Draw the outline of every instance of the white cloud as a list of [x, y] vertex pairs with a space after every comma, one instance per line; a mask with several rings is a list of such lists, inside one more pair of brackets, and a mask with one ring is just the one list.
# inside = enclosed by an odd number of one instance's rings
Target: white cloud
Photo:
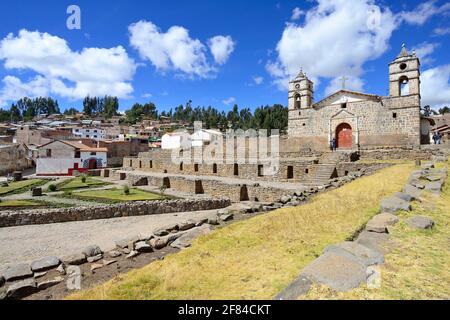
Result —
[[422, 106], [429, 105], [436, 108], [444, 106], [450, 106], [450, 65], [443, 65], [437, 67], [426, 70], [422, 73], [421, 78], [421, 86]]
[[210, 49], [216, 63], [221, 65], [225, 64], [228, 60], [235, 47], [235, 43], [230, 36], [216, 36], [208, 40], [208, 45]]
[[420, 4], [419, 6], [412, 11], [399, 13], [399, 18], [407, 23], [415, 25], [423, 25], [427, 21], [433, 16], [439, 14], [444, 14], [450, 11], [450, 4], [448, 3], [441, 6], [436, 6], [437, 0], [432, 0]]
[[[131, 46], [138, 51], [142, 59], [150, 61], [158, 70], [163, 72], [171, 70], [179, 72], [184, 76], [206, 78], [213, 77], [217, 70], [209, 63], [206, 56], [207, 48], [200, 40], [191, 38], [188, 30], [180, 26], [172, 26], [166, 32], [162, 32], [156, 25], [151, 22], [142, 20], [129, 26], [130, 42]], [[224, 64], [235, 47], [231, 37], [216, 36], [210, 39], [212, 52], [217, 63]]]
[[[364, 84], [363, 80], [357, 77], [345, 77], [347, 78], [345, 82], [345, 89], [348, 90], [358, 91], [362, 91]], [[325, 94], [328, 95], [332, 94], [340, 90], [342, 90], [343, 86], [343, 79], [342, 77], [338, 77], [333, 79], [332, 79], [325, 90]]]
[[[296, 75], [302, 66], [307, 73], [309, 77], [318, 80], [322, 78], [335, 78], [343, 75], [355, 77], [360, 77], [363, 72], [362, 66], [366, 62], [379, 57], [388, 49], [390, 36], [396, 27], [396, 18], [388, 8], [382, 10], [379, 6], [374, 6], [370, 0], [357, 0], [353, 1], [339, 0], [333, 1], [319, 0], [317, 6], [306, 12], [304, 24], [300, 25], [293, 23], [288, 23], [277, 46], [278, 57], [277, 61], [269, 61], [265, 69], [275, 78], [274, 83], [281, 89], [285, 89], [289, 79]], [[372, 17], [376, 17], [375, 24], [368, 23]]]
[[255, 76], [257, 77], [253, 77], [254, 84], [259, 85], [260, 85], [264, 82], [264, 78], [259, 76]]
[[299, 8], [297, 7], [295, 7], [292, 12], [291, 20], [296, 20], [300, 19], [301, 16], [305, 14], [305, 12]]
[[420, 59], [422, 64], [425, 64], [430, 63], [434, 60], [429, 57], [435, 50], [439, 45], [438, 43], [434, 43], [424, 42], [420, 44], [415, 48], [416, 54]]
[[37, 76], [33, 79], [26, 83], [23, 83], [19, 78], [11, 76], [7, 76], [2, 80], [3, 86], [0, 92], [0, 107], [5, 107], [8, 101], [15, 101], [25, 97], [36, 98], [34, 97], [48, 96], [50, 86], [48, 80], [41, 76]]
[[443, 27], [438, 27], [433, 30], [433, 34], [438, 36], [442, 36], [450, 34], [450, 27], [446, 27], [442, 28]]
[[236, 102], [236, 99], [234, 97], [230, 97], [230, 98], [223, 100], [222, 103], [226, 105], [230, 105]]
[[[80, 52], [72, 51], [65, 40], [56, 36], [36, 31], [32, 32], [22, 29], [17, 36], [10, 34], [0, 42], [0, 60], [4, 60], [4, 67], [8, 70], [31, 70], [39, 75], [28, 84], [22, 83], [18, 78], [6, 80], [6, 86], [3, 90], [2, 100], [10, 100], [5, 92], [18, 91], [26, 95], [34, 95], [38, 81], [41, 92], [50, 93], [73, 99], [80, 99], [87, 95], [112, 95], [122, 98], [127, 98], [134, 91], [131, 83], [137, 67], [133, 59], [129, 58], [124, 48], [120, 46], [108, 49], [98, 48], [85, 48]], [[16, 90], [11, 87], [17, 85]], [[23, 91], [29, 88], [28, 92]]]
[[144, 98], [151, 98], [154, 96], [150, 93], [145, 93], [141, 96]]
[[[353, 89], [363, 90], [361, 78], [364, 73], [364, 64], [379, 57], [387, 51], [392, 34], [403, 23], [421, 25], [435, 15], [447, 13], [450, 9], [450, 4], [438, 6], [434, 0], [423, 3], [411, 11], [404, 11], [395, 14], [389, 8], [376, 5], [373, 0], [356, 0], [352, 1], [342, 0], [317, 0], [317, 4], [305, 13], [305, 18], [302, 24], [291, 22], [287, 23], [276, 48], [278, 55], [276, 60], [269, 60], [266, 65], [266, 69], [273, 79], [273, 83], [281, 90], [286, 90], [290, 79], [294, 77], [302, 66], [317, 87], [322, 78], [331, 79], [330, 86], [325, 90], [329, 92], [336, 88], [336, 78], [344, 75], [354, 79], [354, 83], [349, 82]], [[430, 57], [437, 45], [433, 43], [422, 43], [417, 49], [418, 56], [422, 55], [425, 63], [430, 61]]]

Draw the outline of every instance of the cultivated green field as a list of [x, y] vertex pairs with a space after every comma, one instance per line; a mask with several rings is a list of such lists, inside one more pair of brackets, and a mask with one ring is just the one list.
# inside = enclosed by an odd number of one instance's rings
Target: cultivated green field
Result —
[[97, 200], [111, 202], [120, 202], [135, 201], [158, 200], [167, 198], [161, 195], [133, 188], [129, 189], [129, 194], [125, 194], [124, 190], [120, 189], [112, 188], [113, 189], [82, 191], [83, 192], [72, 193], [71, 197], [73, 197], [84, 200]]
[[111, 184], [91, 177], [86, 177], [86, 181], [84, 182], [83, 182], [81, 177], [75, 177], [77, 178], [68, 179], [56, 185], [56, 191], [71, 191], [81, 189], [86, 189], [91, 188], [102, 187], [107, 185]]
[[26, 180], [8, 183], [8, 186], [0, 186], [0, 196], [5, 196], [7, 195], [23, 193], [28, 191], [35, 187], [41, 186], [47, 182], [46, 180], [40, 179], [29, 179], [31, 180]]
[[16, 207], [38, 207], [44, 205], [40, 202], [31, 200], [4, 200], [0, 202], [0, 208], [9, 207], [13, 208]]

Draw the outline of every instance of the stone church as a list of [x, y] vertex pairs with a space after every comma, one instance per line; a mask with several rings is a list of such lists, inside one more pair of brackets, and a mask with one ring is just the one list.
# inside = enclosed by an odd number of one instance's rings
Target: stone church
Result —
[[314, 102], [314, 93], [313, 84], [302, 71], [289, 83], [289, 140], [293, 140], [304, 148], [310, 148], [316, 150], [323, 150], [329, 147], [331, 139], [336, 139], [338, 149], [349, 150], [369, 149], [376, 147], [415, 147], [429, 142], [430, 120], [421, 116], [420, 111], [421, 102], [420, 89], [420, 62], [415, 53], [411, 53], [403, 46], [401, 52], [389, 65], [389, 97], [381, 96], [342, 89], [318, 102]]

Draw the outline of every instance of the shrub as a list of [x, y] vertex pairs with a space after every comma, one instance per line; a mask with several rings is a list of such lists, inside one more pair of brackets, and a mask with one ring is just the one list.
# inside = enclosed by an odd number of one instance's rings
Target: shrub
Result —
[[48, 189], [50, 192], [54, 192], [57, 191], [57, 188], [55, 184], [50, 184], [48, 188]]
[[130, 189], [128, 185], [125, 185], [123, 188], [123, 190], [125, 195], [129, 195], [130, 193]]
[[159, 188], [161, 195], [165, 195], [165, 193], [167, 189], [168, 188], [164, 185], [163, 185]]
[[86, 183], [87, 177], [86, 175], [82, 175], [81, 177], [81, 181], [82, 183]]

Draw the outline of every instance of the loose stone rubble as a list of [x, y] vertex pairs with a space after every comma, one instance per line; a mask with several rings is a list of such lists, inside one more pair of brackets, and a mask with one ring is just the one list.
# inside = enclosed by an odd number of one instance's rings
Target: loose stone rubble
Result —
[[[345, 242], [335, 245], [328, 246], [320, 256], [305, 267], [294, 281], [273, 299], [278, 300], [294, 300], [308, 293], [314, 283], [324, 285], [338, 292], [345, 292], [365, 284], [370, 288], [376, 288], [380, 281], [381, 274], [376, 267], [384, 263], [384, 256], [388, 251], [391, 244], [389, 237], [389, 227], [398, 223], [399, 219], [396, 214], [400, 211], [411, 211], [411, 202], [415, 200], [419, 201], [423, 191], [427, 190], [438, 196], [447, 177], [447, 171], [443, 169], [436, 169], [433, 163], [428, 163], [423, 165], [421, 169], [413, 172], [402, 192], [393, 195], [380, 201], [381, 213], [372, 218], [367, 224], [365, 230], [361, 232], [354, 242]], [[424, 230], [433, 228], [435, 223], [429, 217], [415, 216], [407, 219], [405, 223], [411, 228]]]

